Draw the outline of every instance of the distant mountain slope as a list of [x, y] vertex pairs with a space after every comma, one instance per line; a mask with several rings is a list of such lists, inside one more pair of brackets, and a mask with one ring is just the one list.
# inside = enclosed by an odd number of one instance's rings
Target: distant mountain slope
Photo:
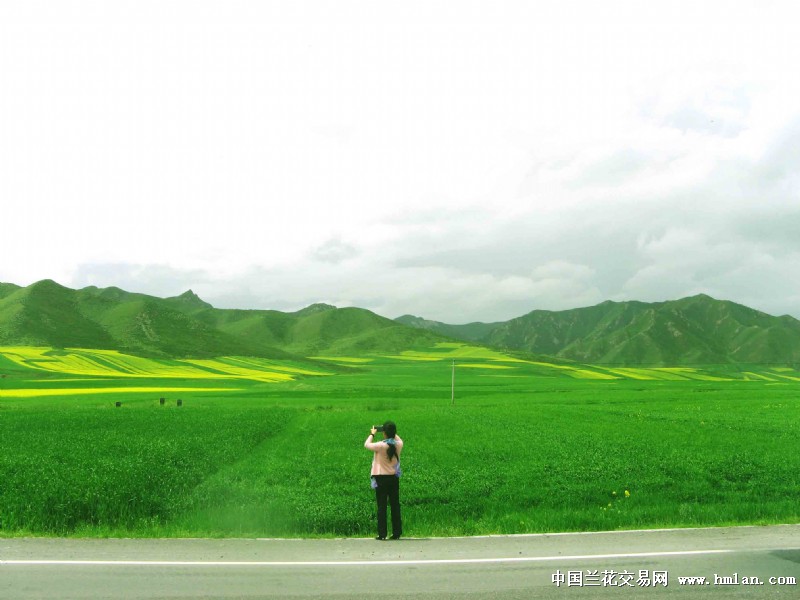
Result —
[[331, 355], [370, 351], [393, 352], [430, 346], [445, 339], [433, 333], [409, 328], [361, 308], [338, 308], [318, 303], [293, 313], [265, 310], [237, 310], [215, 309], [190, 290], [180, 296], [164, 299], [114, 288], [89, 287], [74, 291], [47, 279], [23, 288], [10, 284], [0, 285], [0, 345], [20, 345], [112, 349], [149, 356], [180, 357], [208, 357], [230, 355], [242, 355], [272, 358], [291, 358], [295, 356]]
[[484, 339], [491, 334], [491, 332], [503, 323], [487, 323], [477, 322], [461, 325], [452, 325], [411, 315], [404, 315], [394, 320], [400, 323], [407, 326], [431, 331], [438, 334], [463, 340], [477, 342]]
[[114, 288], [89, 287], [74, 291], [47, 279], [23, 288], [12, 284], [0, 284], [0, 344], [108, 349], [156, 357], [204, 357], [244, 355], [272, 358], [380, 353], [429, 348], [439, 342], [457, 339], [538, 356], [544, 355], [582, 363], [661, 366], [729, 364], [800, 363], [800, 321], [788, 316], [777, 317], [728, 301], [720, 301], [704, 295], [658, 303], [608, 301], [595, 306], [563, 311], [536, 310], [507, 322], [452, 325], [406, 315], [393, 321], [361, 308], [340, 308], [318, 303], [297, 311], [215, 309], [190, 290], [179, 296], [164, 299]]
[[1, 299], [20, 289], [20, 286], [8, 283], [0, 283], [0, 299]]
[[409, 349], [426, 347], [447, 339], [432, 333], [399, 325], [395, 322], [364, 309], [356, 308], [337, 308], [329, 305], [315, 304], [294, 313], [283, 313], [278, 311], [213, 309], [195, 313], [195, 317], [237, 337], [250, 340], [266, 340], [270, 344], [292, 353], [306, 356], [328, 354], [338, 355], [371, 351], [394, 352]]
[[86, 317], [80, 307], [75, 292], [49, 280], [44, 280], [27, 287], [18, 289], [0, 300], [0, 343], [5, 344], [63, 346], [69, 344], [88, 347], [111, 348], [115, 342], [99, 323]]
[[201, 357], [240, 354], [269, 357], [288, 356], [285, 352], [257, 342], [249, 343], [195, 320], [169, 301], [141, 294], [132, 294], [116, 288], [72, 290], [49, 280], [44, 280], [27, 287], [18, 289], [0, 300], [0, 344], [108, 349], [157, 356], [190, 356]]
[[488, 332], [480, 337], [477, 323], [467, 326], [425, 325], [404, 317], [400, 319], [408, 325], [445, 332], [454, 337], [497, 347], [553, 356], [589, 363], [668, 365], [743, 363], [800, 363], [800, 321], [788, 316], [776, 317], [732, 302], [716, 300], [705, 294], [679, 300], [656, 303], [607, 301], [595, 306], [562, 311], [535, 310], [528, 314], [499, 324], [484, 324]]

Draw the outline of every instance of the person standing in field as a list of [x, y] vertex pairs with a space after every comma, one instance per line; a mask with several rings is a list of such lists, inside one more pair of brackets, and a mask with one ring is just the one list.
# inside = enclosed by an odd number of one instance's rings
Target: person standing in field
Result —
[[[403, 445], [403, 440], [397, 435], [395, 422], [387, 421], [382, 428], [373, 427], [364, 444], [365, 448], [373, 452], [373, 458], [371, 470], [372, 486], [375, 490], [377, 504], [378, 540], [385, 540], [387, 536], [387, 502], [391, 508], [392, 532], [391, 539], [400, 539], [402, 532], [402, 526], [399, 495], [399, 460]], [[383, 432], [384, 440], [374, 442], [375, 435], [380, 428]]]

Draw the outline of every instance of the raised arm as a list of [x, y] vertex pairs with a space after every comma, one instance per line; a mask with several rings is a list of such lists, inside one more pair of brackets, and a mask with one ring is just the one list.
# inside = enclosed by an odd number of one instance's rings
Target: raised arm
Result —
[[374, 442], [374, 436], [376, 432], [376, 428], [372, 428], [371, 431], [364, 444], [365, 448], [373, 452], [378, 450], [381, 446], [381, 442]]

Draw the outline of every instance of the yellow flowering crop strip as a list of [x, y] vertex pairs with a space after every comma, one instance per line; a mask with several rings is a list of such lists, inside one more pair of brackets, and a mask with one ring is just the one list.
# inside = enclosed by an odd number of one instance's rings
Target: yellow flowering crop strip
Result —
[[117, 393], [124, 394], [140, 393], [159, 394], [185, 392], [221, 392], [236, 391], [242, 388], [209, 388], [177, 387], [162, 388], [150, 387], [103, 387], [101, 388], [62, 388], [40, 389], [16, 389], [0, 390], [0, 398], [22, 398], [52, 396], [76, 396], [90, 394], [113, 394]]
[[385, 358], [394, 358], [404, 360], [449, 360], [461, 358], [472, 359], [482, 359], [500, 362], [521, 363], [529, 362], [514, 358], [488, 348], [468, 345], [459, 343], [438, 343], [429, 351], [420, 351], [412, 350], [404, 351], [399, 355], [388, 356]]
[[[793, 376], [782, 373], [776, 373], [778, 372], [772, 374], [775, 374], [773, 375], [783, 380], [796, 381], [800, 381], [800, 377], [796, 376]], [[777, 369], [773, 369], [773, 371], [777, 371]]]
[[373, 362], [375, 360], [372, 358], [360, 357], [352, 357], [330, 356], [313, 356], [309, 359], [316, 360], [320, 360], [329, 362], [334, 363], [348, 363], [361, 364]]
[[434, 356], [424, 355], [415, 356], [409, 355], [387, 355], [382, 358], [394, 359], [403, 361], [430, 362], [438, 362], [444, 360], [443, 358]]
[[760, 374], [752, 372], [746, 372], [746, 371], [741, 374], [749, 381], [767, 381], [772, 382], [776, 381], [776, 379], [763, 374]]
[[226, 364], [237, 366], [244, 366], [251, 369], [276, 371], [302, 375], [317, 376], [330, 375], [331, 373], [324, 371], [317, 371], [296, 367], [265, 359], [261, 359], [253, 357], [225, 357], [215, 359]]
[[459, 363], [457, 366], [460, 368], [466, 368], [489, 369], [495, 369], [499, 370], [510, 369], [514, 369], [515, 367], [504, 365], [493, 364], [487, 363], [480, 364], [476, 363]]
[[651, 381], [686, 381], [690, 380], [707, 381], [731, 381], [731, 379], [699, 372], [698, 369], [687, 367], [663, 367], [641, 368], [634, 367], [624, 368], [620, 367], [618, 368], [606, 368], [607, 371], [633, 379]]
[[619, 377], [613, 374], [574, 367], [568, 365], [564, 365], [542, 362], [531, 361], [530, 364], [548, 368], [556, 369], [561, 371], [567, 375], [577, 379], [587, 379], [612, 380], [619, 379]]
[[622, 375], [616, 375], [600, 370], [596, 370], [536, 361], [525, 360], [509, 356], [497, 351], [482, 347], [471, 346], [460, 343], [437, 343], [432, 351], [404, 351], [400, 355], [384, 356], [388, 358], [410, 361], [444, 361], [458, 359], [482, 359], [489, 362], [483, 364], [473, 363], [456, 363], [460, 367], [493, 369], [516, 368], [496, 363], [509, 363], [513, 365], [532, 365], [557, 370], [565, 375], [578, 379], [611, 380], [619, 379]]
[[690, 380], [709, 381], [731, 381], [731, 379], [712, 375], [705, 373], [701, 373], [697, 368], [687, 367], [658, 367], [651, 370], [655, 372], [668, 373], [672, 373]]
[[223, 377], [230, 377], [232, 376], [264, 382], [290, 381], [294, 379], [290, 374], [265, 371], [259, 372], [252, 369], [225, 364], [216, 360], [204, 360], [188, 359], [182, 362], [207, 368], [216, 371], [216, 373], [209, 373], [212, 377], [216, 374]]
[[617, 374], [627, 378], [646, 381], [667, 380], [680, 380], [685, 378], [680, 376], [664, 374], [660, 374], [650, 369], [640, 368], [609, 368], [606, 370], [612, 373]]
[[162, 360], [137, 357], [109, 350], [69, 349], [61, 351], [39, 347], [0, 347], [0, 354], [22, 367], [46, 372], [90, 377], [188, 379], [213, 380], [227, 379], [263, 382], [283, 382], [293, 380], [296, 375], [329, 375], [324, 372], [305, 369], [264, 360], [226, 357], [206, 360]]
[[615, 380], [620, 378], [612, 374], [596, 371], [589, 370], [587, 369], [571, 368], [568, 373], [571, 376], [577, 379], [607, 380]]

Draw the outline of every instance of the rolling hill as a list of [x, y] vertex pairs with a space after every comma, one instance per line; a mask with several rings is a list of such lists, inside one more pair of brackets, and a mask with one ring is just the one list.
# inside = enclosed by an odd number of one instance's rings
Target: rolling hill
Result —
[[398, 319], [401, 323], [457, 338], [500, 348], [553, 356], [565, 359], [596, 364], [651, 365], [743, 364], [800, 363], [800, 321], [789, 316], [776, 317], [729, 301], [717, 300], [706, 295], [698, 295], [678, 300], [655, 303], [606, 301], [595, 306], [562, 311], [536, 310], [507, 322], [487, 324], [450, 325], [407, 315]]
[[474, 342], [478, 342], [490, 335], [492, 331], [503, 324], [502, 322], [489, 323], [475, 322], [463, 325], [452, 325], [440, 322], [429, 320], [411, 315], [404, 315], [394, 320], [400, 323], [412, 327], [427, 330], [438, 334], [457, 339]]
[[14, 292], [21, 288], [17, 285], [6, 283], [0, 283], [0, 299], [1, 299]]
[[218, 309], [203, 301], [190, 290], [180, 296], [164, 299], [114, 288], [87, 287], [76, 291], [45, 279], [23, 288], [10, 284], [0, 284], [0, 345], [43, 346], [104, 349], [156, 357], [207, 357], [241, 355], [270, 358], [374, 352], [389, 352], [430, 346], [445, 339], [431, 332], [410, 328], [360, 308], [338, 308], [322, 304], [313, 305], [293, 313], [265, 310], [240, 310]]
[[452, 325], [407, 315], [392, 321], [362, 308], [341, 308], [317, 303], [298, 311], [216, 309], [189, 290], [177, 297], [163, 298], [128, 292], [115, 287], [73, 290], [46, 279], [25, 287], [0, 282], [0, 345], [48, 346], [113, 350], [153, 357], [196, 358], [237, 355], [276, 358], [394, 353], [399, 351], [429, 348], [442, 341], [461, 340], [502, 349], [584, 363], [601, 364], [667, 366], [723, 364], [800, 364], [800, 321], [789, 316], [775, 317], [739, 304], [703, 295], [657, 303], [607, 301], [595, 306], [562, 311], [536, 310], [507, 322]]
[[269, 310], [201, 309], [191, 312], [192, 317], [238, 339], [254, 343], [260, 341], [294, 354], [303, 356], [361, 354], [367, 352], [394, 352], [401, 350], [428, 347], [447, 339], [434, 333], [410, 328], [361, 308], [338, 308], [323, 304], [314, 304], [299, 311], [286, 313]]

